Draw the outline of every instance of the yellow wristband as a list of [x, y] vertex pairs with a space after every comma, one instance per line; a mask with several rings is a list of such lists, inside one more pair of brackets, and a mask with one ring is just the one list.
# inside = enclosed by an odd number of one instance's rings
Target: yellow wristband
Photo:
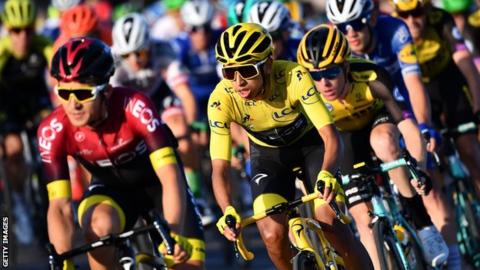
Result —
[[56, 180], [47, 184], [47, 188], [49, 201], [56, 199], [65, 198], [70, 199], [71, 197], [71, 185], [69, 180]]
[[177, 162], [175, 152], [173, 148], [171, 147], [164, 147], [162, 148], [157, 150], [150, 154], [150, 160], [154, 169], [156, 170], [161, 167], [167, 165], [172, 164], [176, 164]]

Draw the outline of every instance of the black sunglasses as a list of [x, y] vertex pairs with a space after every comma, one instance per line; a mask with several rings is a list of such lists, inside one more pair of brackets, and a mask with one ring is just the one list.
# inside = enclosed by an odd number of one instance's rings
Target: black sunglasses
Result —
[[235, 73], [238, 72], [243, 79], [248, 80], [246, 79], [251, 79], [259, 75], [260, 74], [260, 70], [259, 68], [266, 62], [268, 58], [265, 59], [255, 64], [249, 64], [237, 66], [223, 67], [222, 69], [222, 73], [224, 78], [231, 81], [235, 80]]
[[11, 28], [8, 30], [12, 33], [18, 34], [22, 32], [23, 31], [24, 31], [28, 34], [32, 34], [34, 31], [33, 27], [28, 27], [24, 28], [18, 27], [13, 27], [15, 28]]
[[336, 25], [339, 30], [344, 34], [346, 34], [347, 33], [349, 28], [356, 32], [361, 31], [366, 25], [368, 21], [368, 17], [361, 17], [349, 22], [341, 23]]
[[412, 10], [406, 11], [397, 11], [398, 16], [404, 19], [406, 19], [410, 16], [417, 18], [423, 16], [425, 13], [424, 9], [422, 7], [418, 7]]
[[190, 33], [202, 32], [206, 32], [210, 31], [210, 26], [207, 24], [203, 25], [197, 26], [186, 26], [186, 31]]
[[330, 80], [334, 79], [342, 72], [342, 68], [339, 66], [335, 66], [333, 67], [327, 68], [322, 70], [312, 71], [309, 72], [313, 80], [317, 81], [321, 81], [321, 79], [326, 79]]

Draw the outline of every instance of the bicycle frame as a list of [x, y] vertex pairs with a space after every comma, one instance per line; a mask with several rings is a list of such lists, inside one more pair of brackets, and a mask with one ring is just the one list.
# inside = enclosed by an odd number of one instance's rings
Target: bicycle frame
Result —
[[[322, 269], [326, 269], [332, 265], [337, 266], [337, 264], [343, 265], [343, 259], [335, 253], [333, 248], [324, 235], [321, 227], [319, 223], [313, 219], [300, 217], [291, 217], [288, 222], [289, 228], [292, 232], [295, 240], [292, 244], [300, 251], [305, 250], [313, 252], [318, 266]], [[315, 192], [310, 194], [305, 195], [298, 199], [291, 202], [286, 202], [280, 203], [268, 209], [263, 212], [257, 213], [252, 216], [248, 217], [241, 222], [241, 227], [242, 229], [268, 216], [287, 212], [302, 204], [318, 199], [319, 193]], [[246, 260], [254, 260], [254, 254], [245, 247], [241, 231], [235, 243], [235, 247], [236, 253], [241, 255]], [[342, 223], [347, 224], [351, 222], [350, 218], [341, 212], [335, 202], [329, 204], [334, 211], [336, 216]], [[306, 229], [314, 231], [318, 238], [321, 244], [321, 248], [320, 252], [317, 252]], [[235, 224], [229, 224], [230, 227], [234, 227]]]
[[[406, 229], [417, 245], [421, 248], [423, 254], [423, 247], [417, 235], [415, 230], [403, 216], [392, 194], [390, 194], [385, 188], [379, 187], [380, 194], [373, 194], [371, 201], [373, 209], [373, 213], [374, 217], [371, 224], [378, 222], [382, 222], [387, 221], [389, 225], [388, 228], [395, 241], [395, 247], [398, 251], [399, 258], [404, 268], [404, 269], [413, 269], [404, 251], [404, 249], [393, 228], [395, 225], [399, 225]], [[419, 180], [421, 179], [415, 168], [416, 165], [414, 161], [407, 153], [403, 157], [393, 161], [385, 163], [381, 163], [378, 168], [366, 168], [370, 172], [377, 172], [384, 173], [396, 168], [404, 166], [408, 168], [410, 175], [415, 179]], [[361, 179], [366, 175], [360, 173], [352, 176], [348, 175], [342, 176], [342, 183], [347, 184], [350, 180]], [[366, 166], [365, 162], [353, 165], [356, 170]], [[393, 185], [389, 179], [390, 183], [386, 183], [387, 188]], [[393, 192], [393, 189], [389, 189]]]

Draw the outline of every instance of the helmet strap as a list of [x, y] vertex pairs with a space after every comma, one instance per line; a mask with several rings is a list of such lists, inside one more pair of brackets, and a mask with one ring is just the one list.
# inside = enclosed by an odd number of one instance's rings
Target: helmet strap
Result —
[[109, 104], [106, 92], [109, 89], [102, 91], [99, 93], [97, 98], [101, 99], [100, 102], [100, 108], [101, 112], [100, 116], [96, 119], [92, 120], [88, 125], [95, 128], [96, 127], [97, 127], [108, 118], [108, 110]]

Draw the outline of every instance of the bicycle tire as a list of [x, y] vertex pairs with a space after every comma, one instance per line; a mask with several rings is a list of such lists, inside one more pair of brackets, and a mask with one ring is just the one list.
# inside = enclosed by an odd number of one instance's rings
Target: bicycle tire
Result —
[[320, 270], [320, 269], [316, 264], [315, 255], [314, 253], [310, 251], [303, 250], [299, 252], [298, 252], [293, 259], [292, 263], [293, 265], [293, 270]]
[[395, 244], [396, 240], [388, 231], [385, 226], [385, 223], [380, 219], [379, 221], [375, 222], [372, 229], [373, 231], [378, 257], [379, 255], [380, 266], [382, 270], [405, 270], [405, 268], [400, 260], [400, 256]]

